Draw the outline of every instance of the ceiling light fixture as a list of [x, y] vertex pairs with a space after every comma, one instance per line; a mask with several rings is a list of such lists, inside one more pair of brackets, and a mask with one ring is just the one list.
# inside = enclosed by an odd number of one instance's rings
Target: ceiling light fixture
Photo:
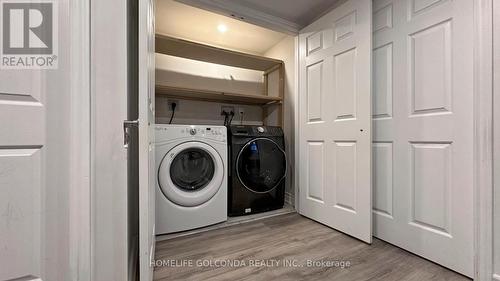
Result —
[[219, 24], [217, 27], [218, 31], [222, 33], [225, 33], [227, 30], [227, 26], [223, 24]]

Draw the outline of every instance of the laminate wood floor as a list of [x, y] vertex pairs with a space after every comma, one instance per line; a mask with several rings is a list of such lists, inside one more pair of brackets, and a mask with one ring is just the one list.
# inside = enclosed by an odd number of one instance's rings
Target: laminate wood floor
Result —
[[341, 281], [382, 280], [470, 280], [465, 277], [431, 262], [377, 239], [370, 245], [294, 213], [275, 217], [159, 242], [156, 245], [156, 254], [154, 280], [278, 280], [337, 280]]

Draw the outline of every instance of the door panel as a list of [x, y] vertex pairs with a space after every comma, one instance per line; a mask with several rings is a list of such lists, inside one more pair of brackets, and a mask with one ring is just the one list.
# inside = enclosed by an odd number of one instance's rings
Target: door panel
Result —
[[322, 79], [323, 73], [323, 61], [321, 61], [307, 67], [307, 112], [309, 121], [322, 121], [322, 91], [323, 83]]
[[299, 72], [300, 86], [300, 113], [299, 166], [301, 191], [299, 195], [300, 213], [306, 216], [367, 242], [371, 242], [371, 129], [371, 108], [370, 104], [371, 78], [371, 0], [349, 0], [301, 31], [299, 36], [300, 68]]
[[449, 199], [451, 176], [450, 172], [451, 162], [449, 148], [450, 144], [428, 143], [411, 143], [411, 161], [410, 159], [411, 174], [410, 183], [411, 181], [411, 200], [410, 211], [411, 209], [410, 223], [416, 226], [424, 228], [432, 229], [445, 235], [449, 235]]
[[41, 238], [41, 229], [42, 191], [41, 171], [42, 165], [42, 153], [40, 148], [13, 148], [11, 149], [0, 149], [0, 171], [2, 171], [2, 196], [0, 196], [0, 204], [3, 208], [3, 214], [2, 225], [0, 229], [0, 236], [3, 243], [0, 259], [2, 266], [0, 270], [0, 279], [11, 278], [31, 274], [41, 277]]
[[356, 142], [334, 142], [334, 159], [335, 159], [333, 175], [334, 175], [334, 182], [335, 190], [333, 203], [334, 202], [334, 207], [354, 212], [356, 212], [356, 192], [357, 188], [356, 177], [356, 169], [357, 165], [356, 160]]
[[356, 87], [356, 66], [355, 62], [356, 58], [356, 49], [354, 48], [334, 56], [334, 77], [333, 75], [334, 87], [333, 93], [335, 102], [333, 105], [334, 114], [336, 120], [349, 119], [356, 119], [356, 94], [357, 96]]
[[307, 175], [307, 196], [309, 200], [315, 200], [320, 203], [324, 205], [324, 163], [325, 159], [324, 142], [308, 141], [307, 144], [307, 167], [308, 171]]
[[372, 100], [373, 106], [373, 118], [379, 119], [382, 118], [390, 118], [392, 115], [392, 94], [392, 79], [393, 75], [392, 66], [392, 60], [393, 54], [392, 47], [392, 43], [384, 45], [374, 49], [373, 54], [373, 94], [375, 98]]
[[45, 197], [47, 193], [43, 175], [46, 158], [45, 123], [46, 116], [45, 112], [47, 99], [44, 95], [46, 90], [45, 83], [52, 82], [44, 73], [49, 70], [9, 70], [1, 69], [0, 74], [0, 148], [0, 207], [1, 211], [0, 220], [0, 280], [16, 278], [30, 274], [37, 276], [44, 276], [46, 272], [53, 272], [49, 266], [45, 267], [43, 257], [53, 255], [51, 250], [44, 252], [43, 245], [47, 243], [49, 239], [44, 240], [45, 234], [44, 221], [53, 221], [56, 216], [45, 216]]
[[[74, 25], [69, 16], [74, 7], [69, 5], [69, 1], [58, 1], [57, 8], [53, 8], [53, 19], [59, 23], [59, 28], [56, 34], [59, 40], [54, 40], [53, 44], [58, 46], [58, 69], [0, 69], [0, 238], [0, 281], [28, 275], [32, 275], [48, 280], [70, 280], [70, 255], [76, 254], [76, 250], [69, 247], [70, 224], [69, 220], [70, 212], [68, 205], [73, 181], [69, 178], [71, 163], [70, 157], [71, 123], [73, 116], [70, 111], [73, 92], [71, 80], [70, 48], [70, 38], [79, 38], [71, 36], [68, 27]], [[14, 33], [18, 34], [23, 30], [20, 26]], [[0, 34], [6, 40], [8, 34]]]
[[373, 159], [373, 211], [378, 214], [389, 217], [393, 217], [393, 146], [391, 142], [374, 142], [372, 147]]
[[472, 212], [473, 160], [473, 48], [472, 39], [473, 17], [473, 1], [463, 0], [448, 1], [442, 0], [378, 0], [374, 2], [373, 17], [374, 62], [373, 80], [374, 86], [373, 109], [373, 176], [374, 182], [373, 215], [375, 236], [469, 276], [473, 276], [473, 231]]
[[446, 21], [420, 31], [410, 35], [410, 61], [409, 72], [411, 84], [410, 86], [412, 106], [411, 109], [413, 115], [437, 112], [451, 112], [451, 66], [450, 21]]

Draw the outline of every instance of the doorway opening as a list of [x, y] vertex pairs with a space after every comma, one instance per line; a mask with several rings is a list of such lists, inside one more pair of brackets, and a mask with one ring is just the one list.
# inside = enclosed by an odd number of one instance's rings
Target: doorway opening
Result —
[[[466, 10], [466, 1], [410, 7], [400, 1], [375, 1], [368, 14], [367, 26], [363, 26], [358, 13], [352, 13], [351, 7], [364, 1], [340, 1], [334, 10], [346, 12], [325, 21], [325, 15], [301, 31], [303, 38], [282, 34], [278, 43], [263, 53], [247, 49], [254, 41], [238, 41], [232, 48], [225, 40], [233, 29], [226, 22], [211, 24], [209, 19], [197, 15], [185, 29], [202, 27], [210, 30], [182, 34], [183, 9], [198, 9], [199, 14], [207, 11], [174, 1], [157, 1], [156, 23], [157, 43], [163, 39], [170, 46], [177, 44], [178, 48], [156, 55], [156, 122], [186, 125], [225, 125], [227, 120], [221, 112], [233, 112], [235, 121], [243, 125], [281, 125], [285, 133], [288, 163], [287, 192], [285, 198], [292, 210], [297, 206], [302, 214], [366, 241], [374, 235], [469, 276], [473, 276], [472, 166], [472, 161], [461, 160], [455, 155], [472, 156], [473, 121], [471, 94], [455, 93], [456, 85], [461, 83], [463, 89], [472, 89], [472, 44], [457, 44], [465, 39], [449, 27], [451, 22], [461, 25], [466, 32], [472, 33], [472, 14], [449, 12], [456, 10]], [[219, 66], [213, 65], [221, 59], [203, 54], [210, 47], [261, 57], [272, 57], [283, 62], [284, 74], [257, 74], [234, 66], [235, 61]], [[367, 32], [359, 38], [368, 38], [368, 52], [362, 52], [363, 44], [357, 41], [350, 47], [346, 42], [357, 36], [357, 24]], [[329, 122], [337, 135], [326, 137], [318, 133], [329, 130], [304, 129], [307, 125], [314, 129]], [[373, 88], [360, 96], [360, 79], [373, 82]], [[320, 206], [327, 201], [339, 215], [334, 218]], [[455, 124], [467, 124], [466, 134], [456, 134]], [[356, 226], [350, 218], [361, 213], [365, 214]], [[349, 187], [365, 185], [370, 195]], [[471, 245], [466, 251], [454, 253], [458, 245]], [[458, 56], [453, 48], [462, 45], [465, 56]], [[248, 91], [262, 93], [267, 97], [248, 97]], [[338, 186], [333, 196], [327, 188], [331, 182]], [[466, 66], [459, 75], [454, 68], [457, 64]], [[365, 73], [362, 65], [357, 65], [366, 54]], [[438, 132], [433, 129], [438, 123], [444, 127]], [[412, 19], [404, 25], [409, 10]], [[444, 54], [439, 61], [434, 58], [437, 53]], [[467, 207], [458, 210], [457, 202]], [[458, 180], [460, 192], [455, 193]], [[164, 238], [180, 237], [183, 233]], [[363, 98], [368, 98], [368, 104], [363, 104]], [[367, 125], [357, 121], [368, 120]], [[462, 8], [452, 9], [451, 4]], [[459, 173], [463, 180], [455, 178]], [[284, 94], [279, 101], [281, 89]], [[261, 42], [256, 48], [266, 45]], [[177, 11], [168, 17], [170, 11]]]

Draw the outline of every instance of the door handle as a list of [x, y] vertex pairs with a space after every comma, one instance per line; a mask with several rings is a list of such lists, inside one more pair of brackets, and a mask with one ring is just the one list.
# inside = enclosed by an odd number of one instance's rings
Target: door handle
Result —
[[124, 120], [123, 124], [124, 138], [124, 148], [128, 148], [129, 147], [130, 139], [130, 128], [134, 127], [137, 128], [139, 124], [139, 120]]

